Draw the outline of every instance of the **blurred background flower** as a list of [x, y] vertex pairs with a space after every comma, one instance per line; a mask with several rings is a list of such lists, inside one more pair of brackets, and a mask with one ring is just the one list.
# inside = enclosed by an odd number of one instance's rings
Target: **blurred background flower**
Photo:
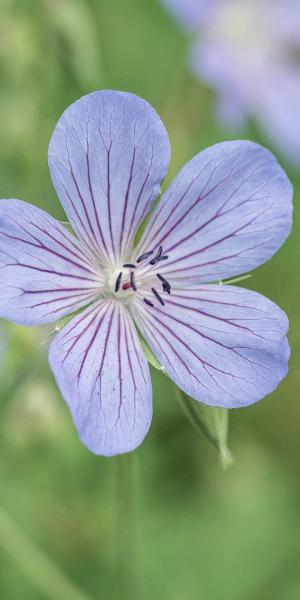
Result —
[[[136, 454], [137, 533], [141, 591], [138, 600], [183, 600], [224, 600], [224, 596], [234, 600], [299, 600], [299, 564], [300, 486], [299, 478], [300, 297], [300, 171], [284, 162], [295, 188], [294, 233], [273, 259], [255, 271], [245, 285], [271, 298], [286, 311], [291, 322], [289, 339], [292, 349], [289, 375], [275, 392], [256, 405], [229, 413], [229, 442], [236, 459], [229, 472], [222, 472], [215, 449], [184, 420], [167, 377], [153, 369], [154, 395], [154, 418], [150, 433]], [[94, 89], [109, 88], [128, 90], [146, 98], [157, 110], [168, 128], [172, 146], [171, 168], [164, 188], [183, 164], [204, 147], [237, 135], [232, 129], [221, 132], [211, 109], [215, 92], [192, 75], [185, 60], [190, 40], [158, 0], [56, 0], [0, 0], [0, 197], [24, 198], [59, 218], [64, 218], [48, 174], [47, 152], [50, 136], [60, 114], [73, 100]], [[106, 459], [93, 456], [80, 444], [64, 404], [57, 391], [47, 364], [47, 339], [52, 330], [24, 328], [0, 322], [7, 334], [0, 378], [0, 503], [26, 532], [91, 598], [120, 599], [117, 586], [119, 567], [115, 556], [124, 511], [116, 523], [119, 458]], [[10, 541], [0, 523], [0, 597], [9, 600], [38, 600], [63, 597], [54, 590], [42, 593], [16, 562], [17, 553], [6, 551]], [[246, 122], [241, 134], [275, 150], [253, 121]], [[285, 9], [290, 0], [283, 3], [281, 24], [298, 35], [295, 14]], [[21, 548], [23, 554], [35, 569], [35, 556]], [[286, 113], [293, 113], [290, 100], [286, 105]], [[213, 9], [217, 1], [206, 2]], [[295, 133], [300, 119], [294, 119]]]
[[193, 72], [217, 92], [217, 118], [228, 128], [233, 127], [241, 129], [247, 118], [255, 118], [258, 125], [273, 144], [290, 160], [299, 165], [300, 161], [300, 3], [296, 0], [224, 0], [163, 0], [165, 4], [183, 26], [192, 32], [193, 38], [189, 61]]

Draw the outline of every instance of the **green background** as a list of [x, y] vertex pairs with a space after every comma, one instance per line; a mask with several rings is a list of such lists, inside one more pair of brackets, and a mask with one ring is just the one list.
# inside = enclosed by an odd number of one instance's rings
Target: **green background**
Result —
[[[51, 328], [23, 328], [1, 321], [0, 325], [0, 598], [7, 600], [67, 599], [76, 597], [64, 587], [64, 577], [83, 590], [78, 599], [195, 600], [295, 600], [300, 597], [299, 540], [300, 508], [299, 462], [300, 382], [299, 350], [300, 346], [299, 270], [300, 246], [300, 175], [279, 157], [295, 187], [294, 230], [288, 241], [272, 260], [254, 272], [253, 278], [240, 284], [258, 290], [279, 304], [289, 315], [292, 352], [289, 375], [273, 394], [251, 407], [230, 412], [229, 445], [237, 460], [229, 470], [222, 470], [216, 451], [189, 423], [178, 404], [167, 378], [154, 371], [154, 416], [151, 430], [142, 446], [131, 456], [106, 459], [92, 455], [80, 444], [63, 401], [59, 395], [47, 364], [47, 341]], [[205, 147], [221, 140], [238, 137], [253, 139], [271, 147], [252, 123], [246, 131], [232, 132], [220, 130], [213, 117], [214, 94], [189, 74], [186, 59], [189, 41], [159, 4], [152, 0], [0, 0], [0, 196], [20, 198], [42, 207], [58, 218], [64, 218], [47, 170], [47, 149], [51, 133], [61, 112], [74, 100], [95, 89], [110, 88], [134, 92], [148, 100], [160, 114], [168, 130], [172, 148], [171, 165], [165, 186], [188, 159]], [[50, 560], [55, 562], [62, 575], [52, 574]], [[23, 540], [19, 527], [29, 539]], [[36, 556], [37, 548], [46, 556]]]

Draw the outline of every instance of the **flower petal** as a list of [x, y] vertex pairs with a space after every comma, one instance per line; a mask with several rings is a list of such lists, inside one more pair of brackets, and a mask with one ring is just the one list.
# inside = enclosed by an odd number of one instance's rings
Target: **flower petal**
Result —
[[107, 90], [92, 93], [78, 100], [67, 109], [59, 120], [52, 137], [49, 148], [49, 164], [53, 181], [60, 199], [75, 232], [88, 244], [98, 248], [103, 260], [116, 263], [129, 257], [128, 252], [131, 248], [136, 229], [152, 206], [153, 201], [159, 192], [161, 182], [165, 175], [169, 162], [170, 149], [167, 133], [160, 119], [154, 110], [147, 102], [132, 94]]
[[180, 388], [189, 395], [205, 404], [221, 406], [229, 408], [244, 406], [258, 401], [275, 388], [286, 374], [289, 351], [286, 335], [288, 327], [288, 321], [283, 311], [269, 300], [258, 293], [240, 288], [218, 285], [207, 285], [187, 290], [177, 291], [164, 299], [166, 305], [149, 307], [140, 302], [136, 313], [136, 321], [150, 347], [169, 375]]
[[102, 280], [101, 274], [96, 270], [91, 252], [86, 248], [57, 221], [40, 209], [21, 200], [0, 200], [0, 316], [22, 325], [35, 325], [52, 322], [88, 304], [98, 295]]
[[117, 301], [110, 300], [100, 302], [76, 317], [57, 335], [50, 347], [49, 361], [60, 390], [70, 410], [81, 440], [94, 453], [108, 456], [133, 450], [141, 443], [149, 428], [152, 415], [152, 396], [149, 369], [146, 359], [142, 351], [132, 319], [126, 309]]
[[194, 157], [180, 172], [164, 195], [160, 203], [153, 214], [139, 246], [138, 252], [163, 245], [164, 254], [169, 255], [169, 260], [164, 262], [161, 272], [172, 280], [185, 278], [195, 283], [200, 283], [230, 277], [247, 271], [263, 263], [273, 255], [287, 238], [291, 227], [292, 189], [287, 177], [271, 153], [257, 144], [245, 141], [219, 143]]

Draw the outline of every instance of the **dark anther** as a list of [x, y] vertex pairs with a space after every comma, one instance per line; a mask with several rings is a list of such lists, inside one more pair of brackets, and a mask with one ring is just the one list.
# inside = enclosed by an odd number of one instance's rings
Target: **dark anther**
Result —
[[130, 275], [130, 280], [131, 286], [134, 291], [137, 291], [136, 283], [135, 279], [135, 275], [133, 271], [132, 271]]
[[144, 302], [148, 305], [152, 307], [154, 306], [152, 302], [149, 300], [145, 298], [143, 298]]
[[163, 300], [155, 288], [152, 287], [151, 289], [153, 293], [156, 298], [160, 303], [160, 304], [164, 306], [164, 304], [165, 304]]
[[158, 280], [159, 279], [162, 283], [164, 288], [165, 287], [171, 289], [171, 285], [168, 282], [161, 274], [157, 273]]
[[164, 261], [162, 260], [166, 260], [168, 259], [168, 255], [163, 255], [165, 256], [160, 256], [157, 258], [157, 262]]
[[158, 262], [161, 256], [163, 251], [163, 247], [161, 246], [160, 246], [155, 256], [150, 262], [151, 265], [157, 264], [155, 263]]
[[163, 284], [162, 287], [163, 287], [163, 291], [166, 292], [170, 295], [171, 291], [170, 291], [171, 289], [169, 285]]
[[137, 260], [137, 263], [139, 263], [144, 260], [148, 258], [149, 256], [153, 254], [153, 253], [152, 249], [151, 251], [146, 252], [141, 255]]
[[122, 265], [124, 266], [122, 267], [127, 268], [136, 268], [136, 265], [135, 264], [127, 263]]
[[115, 287], [115, 292], [118, 292], [120, 287], [122, 277], [122, 273], [121, 271], [117, 277]]
[[168, 259], [168, 255], [164, 255], [166, 256], [157, 256], [152, 259], [149, 264], [153, 265], [163, 260], [167, 260]]

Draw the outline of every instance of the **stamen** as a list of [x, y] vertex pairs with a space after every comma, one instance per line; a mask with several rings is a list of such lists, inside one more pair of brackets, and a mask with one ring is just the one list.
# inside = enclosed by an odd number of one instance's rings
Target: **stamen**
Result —
[[127, 263], [122, 265], [124, 266], [122, 267], [127, 268], [136, 268], [136, 265], [131, 263]]
[[135, 275], [133, 271], [132, 271], [130, 275], [130, 278], [131, 286], [135, 292], [136, 291], [137, 291], [136, 283], [135, 279]]
[[164, 255], [166, 256], [157, 256], [151, 260], [149, 264], [152, 265], [157, 264], [155, 263], [159, 262], [163, 260], [167, 260], [168, 259], [168, 255]]
[[159, 262], [163, 260], [166, 260], [170, 257], [167, 255], [163, 255], [165, 256], [160, 256], [157, 258], [157, 262]]
[[171, 286], [168, 282], [161, 274], [157, 273], [157, 275], [158, 279], [162, 282], [163, 286], [163, 288], [165, 287], [171, 289]]
[[148, 305], [152, 307], [154, 306], [152, 302], [149, 300], [145, 298], [143, 298], [143, 301]]
[[168, 286], [165, 284], [163, 284], [163, 291], [168, 293], [170, 296], [171, 290], [171, 289], [169, 285]]
[[164, 247], [160, 246], [155, 256], [150, 262], [151, 265], [154, 265], [158, 260], [162, 254], [163, 248]]
[[121, 271], [117, 277], [115, 287], [115, 292], [118, 292], [121, 284], [122, 274], [122, 273]]
[[139, 263], [144, 260], [148, 258], [152, 253], [153, 255], [153, 250], [146, 252], [141, 255], [137, 260], [137, 263]]
[[151, 289], [154, 295], [160, 303], [160, 304], [164, 306], [165, 304], [165, 303], [155, 288], [152, 287]]

